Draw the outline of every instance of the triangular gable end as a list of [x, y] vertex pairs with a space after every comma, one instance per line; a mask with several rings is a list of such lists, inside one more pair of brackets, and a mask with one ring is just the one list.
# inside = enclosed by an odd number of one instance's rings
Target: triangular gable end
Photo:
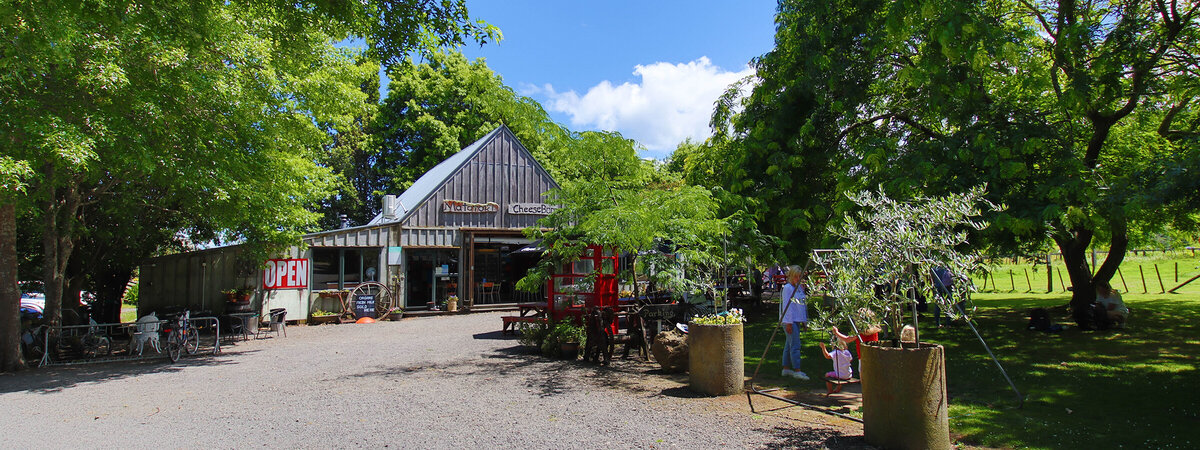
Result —
[[414, 205], [403, 205], [408, 211], [397, 220], [405, 227], [466, 227], [518, 229], [534, 225], [550, 208], [540, 206], [544, 201], [544, 192], [560, 187], [507, 126], [502, 125], [495, 130], [437, 166], [415, 183], [412, 190], [422, 183], [432, 181], [424, 179], [442, 169], [437, 184], [425, 186], [425, 195]]

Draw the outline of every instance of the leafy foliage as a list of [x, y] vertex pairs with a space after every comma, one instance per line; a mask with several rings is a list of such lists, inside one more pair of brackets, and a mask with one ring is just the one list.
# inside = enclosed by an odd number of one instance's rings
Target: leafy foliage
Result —
[[[924, 1], [792, 1], [780, 2], [775, 49], [755, 61], [760, 79], [747, 98], [733, 88], [714, 115], [714, 127], [727, 143], [747, 150], [728, 186], [783, 222], [780, 237], [793, 237], [798, 229], [855, 207], [832, 194], [878, 185], [894, 197], [941, 196], [986, 183], [990, 200], [1010, 207], [988, 213], [992, 226], [975, 242], [1011, 251], [1038, 250], [1049, 235], [1068, 258], [1077, 307], [1093, 299], [1093, 282], [1110, 278], [1125, 252], [1129, 228], [1167, 221], [1184, 228], [1195, 228], [1196, 172], [1200, 167], [1194, 97], [1200, 92], [1200, 61], [1194, 57], [1200, 41], [1200, 4], [1164, 2]], [[1112, 256], [1099, 267], [1089, 267], [1083, 252], [1097, 240], [1109, 242]], [[797, 189], [794, 180], [812, 178]]]
[[[281, 3], [204, 1], [106, 2], [15, 2], [0, 5], [0, 31], [8, 44], [0, 48], [0, 133], [6, 137], [5, 174], [27, 169], [20, 177], [29, 188], [16, 203], [41, 222], [42, 269], [47, 288], [47, 309], [52, 321], [58, 317], [68, 267], [77, 255], [79, 239], [97, 228], [87, 220], [100, 207], [126, 209], [131, 231], [155, 228], [169, 234], [184, 233], [198, 240], [244, 241], [259, 255], [290, 243], [317, 219], [308, 209], [331, 191], [331, 171], [314, 163], [333, 130], [344, 129], [365, 111], [361, 82], [375, 75], [372, 64], [358, 64], [364, 52], [335, 48], [332, 43], [356, 36], [368, 39], [368, 55], [388, 61], [430, 44], [459, 43], [464, 38], [487, 39], [499, 36], [491, 26], [468, 22], [462, 1], [434, 2]], [[134, 234], [152, 242], [163, 236]], [[140, 208], [157, 214], [128, 214]]]
[[[848, 195], [852, 202], [864, 208], [831, 232], [845, 241], [837, 251], [816, 254], [814, 258], [826, 273], [828, 294], [836, 300], [828, 311], [820, 302], [813, 305], [820, 312], [812, 323], [815, 329], [827, 329], [852, 320], [861, 324], [866, 310], [876, 317], [888, 321], [894, 331], [899, 331], [902, 317], [918, 295], [936, 303], [955, 318], [961, 313], [954, 305], [967, 300], [975, 288], [968, 274], [979, 269], [981, 262], [977, 255], [962, 250], [968, 242], [966, 228], [985, 229], [987, 224], [976, 219], [985, 211], [977, 205], [994, 206], [982, 200], [985, 190], [976, 187], [966, 193], [934, 198], [920, 198], [905, 202], [894, 200], [881, 193], [864, 192]], [[938, 293], [931, 278], [935, 269], [947, 269], [954, 279], [947, 295]]]
[[567, 130], [554, 123], [536, 101], [517, 94], [489, 69], [483, 59], [469, 61], [458, 52], [429, 54], [421, 64], [409, 59], [391, 68], [389, 92], [371, 129], [375, 149], [368, 157], [368, 163], [357, 168], [355, 184], [366, 214], [354, 214], [363, 222], [376, 214], [380, 208], [378, 197], [386, 193], [399, 194], [431, 168], [502, 124], [508, 126], [531, 152], [556, 177], [554, 154], [572, 139]]

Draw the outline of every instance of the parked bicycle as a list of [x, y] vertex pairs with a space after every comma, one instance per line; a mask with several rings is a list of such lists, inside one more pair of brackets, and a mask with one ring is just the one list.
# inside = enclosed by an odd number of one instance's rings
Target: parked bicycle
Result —
[[169, 356], [173, 362], [177, 362], [184, 351], [189, 355], [193, 355], [198, 351], [199, 345], [199, 333], [190, 320], [190, 311], [184, 311], [175, 321], [174, 325], [167, 331], [167, 347]]

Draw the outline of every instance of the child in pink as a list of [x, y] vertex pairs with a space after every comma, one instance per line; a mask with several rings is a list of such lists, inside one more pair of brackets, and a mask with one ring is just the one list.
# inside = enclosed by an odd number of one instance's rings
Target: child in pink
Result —
[[825, 358], [833, 360], [834, 370], [826, 373], [825, 375], [828, 393], [834, 393], [841, 390], [840, 384], [835, 387], [831, 380], [847, 380], [853, 377], [850, 363], [852, 356], [842, 340], [836, 338], [833, 344], [835, 348], [831, 351], [827, 350], [824, 342], [819, 343], [820, 348]]

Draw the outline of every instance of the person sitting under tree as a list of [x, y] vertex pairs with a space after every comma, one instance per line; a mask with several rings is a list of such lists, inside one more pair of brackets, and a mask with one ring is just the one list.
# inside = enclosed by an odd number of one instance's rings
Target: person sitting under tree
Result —
[[1102, 307], [1105, 312], [1105, 317], [1096, 317], [1097, 320], [1108, 320], [1114, 327], [1123, 328], [1129, 312], [1128, 308], [1123, 301], [1120, 292], [1112, 288], [1108, 281], [1100, 281], [1096, 283], [1097, 301]]

